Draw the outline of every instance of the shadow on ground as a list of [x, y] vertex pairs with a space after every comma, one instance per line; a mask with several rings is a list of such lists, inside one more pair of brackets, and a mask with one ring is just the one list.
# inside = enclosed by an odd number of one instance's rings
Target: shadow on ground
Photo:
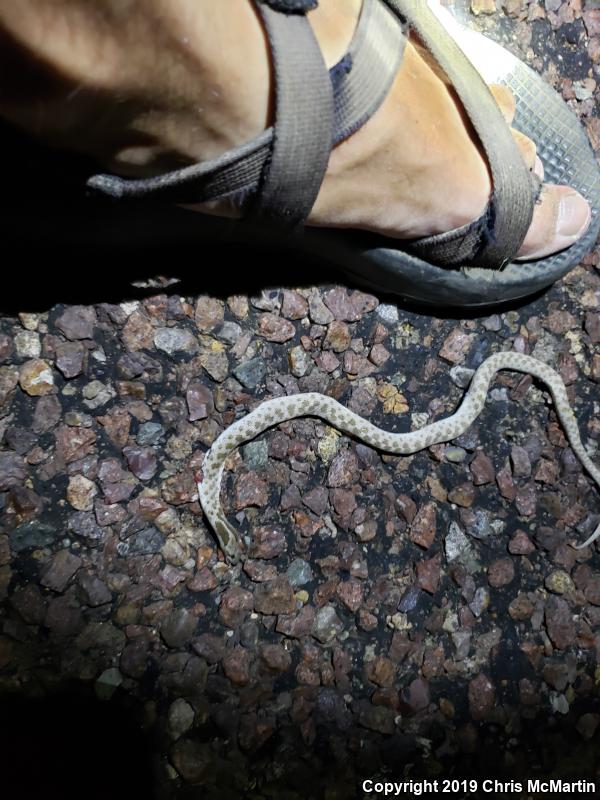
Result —
[[0, 697], [0, 762], [2, 766], [2, 784], [24, 800], [43, 797], [47, 800], [117, 800], [140, 797], [149, 798], [154, 796], [153, 765], [149, 742], [141, 730], [128, 698], [113, 698], [110, 703], [98, 701], [90, 691], [74, 685], [70, 690], [35, 699], [27, 698], [20, 694]]

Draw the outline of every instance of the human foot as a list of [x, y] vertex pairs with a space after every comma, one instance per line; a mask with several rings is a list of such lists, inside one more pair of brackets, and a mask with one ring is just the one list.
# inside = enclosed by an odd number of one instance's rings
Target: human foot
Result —
[[[360, 129], [333, 149], [322, 187], [308, 220], [309, 225], [328, 227], [364, 229], [395, 238], [406, 239], [441, 233], [461, 226], [479, 217], [487, 205], [491, 189], [490, 175], [477, 138], [452, 87], [418, 40], [411, 38], [406, 48], [401, 68], [382, 106]], [[568, 247], [584, 233], [592, 219], [589, 203], [570, 187], [545, 184], [542, 189], [530, 228], [517, 256], [521, 258], [539, 258]], [[360, 12], [361, 0], [322, 0], [318, 8], [308, 15], [329, 68], [344, 55]], [[543, 179], [543, 167], [533, 141], [514, 129], [513, 134], [526, 165]], [[508, 124], [512, 123], [515, 112], [514, 98], [504, 86], [490, 86], [491, 90]], [[254, 98], [259, 118], [270, 115], [265, 104], [266, 89], [256, 85], [243, 87]], [[261, 48], [254, 48], [253, 57], [262, 61], [264, 73], [270, 56], [264, 36]], [[201, 209], [223, 214], [229, 211], [226, 203], [204, 205]], [[258, 135], [263, 126], [256, 125], [251, 133]]]
[[[259, 17], [249, 0], [130, 0], [125, 17], [114, 0], [98, 0], [93, 9], [84, 0], [24, 0], [15, 16], [8, 0], [0, 0], [0, 34], [5, 29], [18, 45], [17, 61], [34, 52], [37, 70], [51, 77], [51, 89], [30, 103], [25, 90], [16, 102], [0, 96], [0, 113], [57, 144], [92, 153], [108, 168], [127, 177], [146, 177], [212, 157], [261, 133], [272, 121], [270, 50]], [[365, 125], [333, 150], [324, 181], [307, 224], [318, 226], [365, 229], [398, 238], [412, 238], [446, 231], [478, 217], [488, 202], [491, 186], [487, 165], [478, 148], [478, 142], [452, 90], [416, 40], [409, 41], [401, 67], [384, 103]], [[591, 215], [587, 202], [569, 187], [545, 186], [519, 256], [540, 257], [572, 244], [585, 231]], [[359, 16], [361, 0], [323, 0], [309, 18], [329, 67], [344, 54]], [[514, 134], [528, 167], [536, 168], [535, 144], [525, 137]], [[492, 89], [507, 120], [511, 121], [515, 103], [505, 89]], [[226, 206], [202, 207], [205, 212], [228, 213]]]
[[[439, 233], [458, 227], [480, 216], [488, 201], [491, 188], [490, 175], [476, 137], [451, 86], [418, 40], [412, 38], [407, 45], [401, 67], [388, 95], [377, 113], [350, 138], [334, 149], [323, 185], [308, 223], [327, 226], [365, 228], [394, 237], [410, 238]], [[539, 258], [569, 246], [586, 231], [591, 219], [590, 207], [582, 196], [567, 186], [544, 185], [528, 233], [517, 255], [522, 258]], [[341, 19], [341, 0], [331, 0], [312, 13], [312, 24], [329, 66], [339, 56], [341, 35], [335, 32], [334, 19]], [[543, 179], [543, 168], [531, 139], [513, 129], [515, 140], [527, 166]], [[490, 86], [507, 123], [511, 125], [515, 112], [515, 101], [509, 90], [501, 86]], [[354, 10], [357, 14], [361, 0], [353, 0]]]

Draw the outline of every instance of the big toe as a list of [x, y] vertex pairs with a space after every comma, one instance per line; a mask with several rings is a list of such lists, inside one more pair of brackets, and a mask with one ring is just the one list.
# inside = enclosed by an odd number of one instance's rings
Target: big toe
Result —
[[583, 235], [589, 226], [591, 219], [591, 207], [583, 196], [569, 186], [549, 184], [544, 184], [540, 197], [540, 202], [536, 203], [532, 222], [517, 256], [521, 260], [541, 258], [569, 247]]

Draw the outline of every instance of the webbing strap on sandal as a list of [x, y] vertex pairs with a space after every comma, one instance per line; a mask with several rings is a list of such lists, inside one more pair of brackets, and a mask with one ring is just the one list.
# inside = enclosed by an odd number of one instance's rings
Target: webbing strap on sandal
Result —
[[481, 219], [456, 231], [420, 240], [415, 246], [427, 254], [427, 258], [444, 262], [449, 255], [459, 259], [457, 264], [476, 259], [477, 266], [497, 269], [512, 260], [520, 247], [530, 225], [539, 186], [533, 180], [519, 152], [514, 139], [490, 90], [474, 67], [428, 6], [426, 0], [383, 0], [397, 13], [406, 19], [451, 81], [479, 138], [491, 169], [493, 188], [488, 209]]
[[274, 67], [276, 111], [271, 153], [262, 173], [260, 186], [252, 204], [250, 214], [290, 228], [296, 227], [306, 220], [314, 204], [326, 170], [332, 145], [334, 110], [333, 89], [319, 44], [309, 22], [304, 14], [283, 14], [260, 2], [258, 6], [268, 34]]

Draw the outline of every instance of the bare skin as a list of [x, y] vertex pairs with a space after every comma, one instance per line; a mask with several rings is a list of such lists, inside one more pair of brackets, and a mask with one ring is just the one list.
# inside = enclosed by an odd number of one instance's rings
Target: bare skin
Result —
[[[272, 121], [270, 52], [262, 26], [252, 0], [18, 0], [0, 0], [0, 71], [11, 78], [0, 90], [0, 115], [50, 144], [94, 155], [104, 168], [129, 177], [149, 176], [212, 157], [261, 133]], [[319, 196], [308, 221], [310, 225], [366, 229], [402, 239], [446, 231], [480, 216], [492, 191], [488, 168], [451, 89], [416, 41], [410, 41], [395, 82], [382, 106], [364, 126], [333, 150]], [[569, 187], [546, 184], [519, 257], [539, 257], [567, 247], [586, 231], [591, 214], [586, 200]], [[323, 0], [309, 18], [329, 67], [342, 56], [352, 36], [362, 0]], [[514, 136], [527, 165], [542, 175], [533, 142], [515, 131]], [[507, 122], [512, 122], [515, 101], [505, 88], [491, 87]], [[225, 206], [202, 207], [203, 211], [221, 214], [231, 213]]]

